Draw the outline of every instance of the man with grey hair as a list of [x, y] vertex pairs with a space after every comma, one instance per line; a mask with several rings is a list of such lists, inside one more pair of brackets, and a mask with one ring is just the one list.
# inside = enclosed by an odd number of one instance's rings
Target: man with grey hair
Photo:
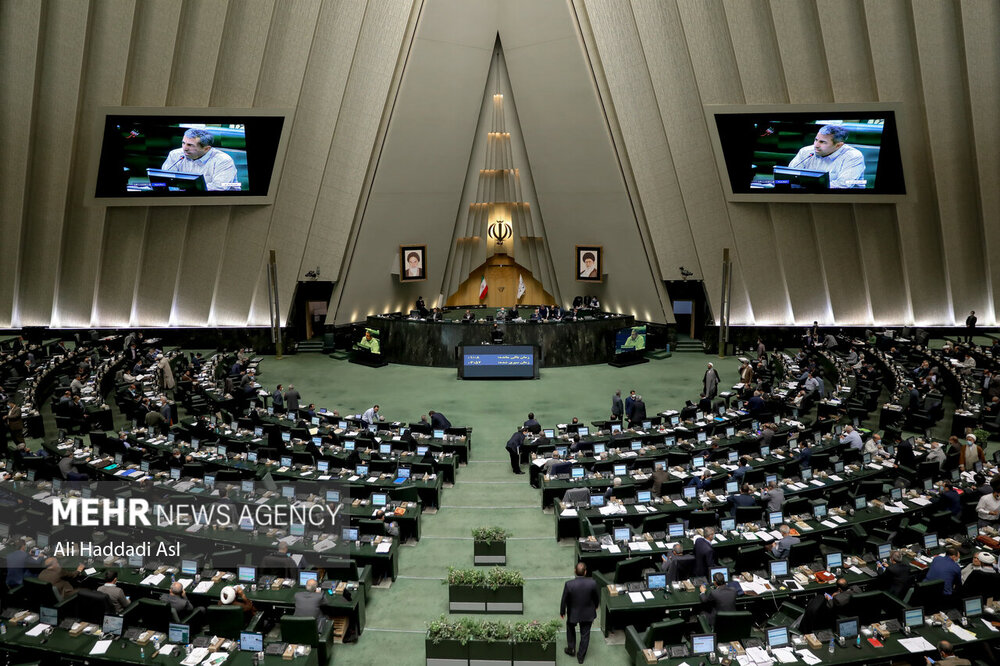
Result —
[[212, 133], [204, 129], [189, 128], [185, 131], [180, 148], [171, 151], [161, 166], [161, 170], [203, 175], [205, 182], [205, 188], [210, 191], [224, 191], [241, 189], [234, 160], [226, 153], [214, 147], [215, 138]]
[[825, 125], [818, 130], [812, 145], [801, 148], [789, 164], [788, 168], [825, 172], [829, 173], [829, 189], [865, 188], [866, 184], [864, 179], [865, 167], [864, 155], [857, 149], [845, 144], [848, 134], [848, 129], [840, 125]]

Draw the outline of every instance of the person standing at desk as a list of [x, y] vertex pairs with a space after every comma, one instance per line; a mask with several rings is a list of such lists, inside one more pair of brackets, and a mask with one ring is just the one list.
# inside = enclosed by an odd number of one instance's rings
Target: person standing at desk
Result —
[[520, 449], [525, 439], [528, 429], [523, 426], [511, 436], [505, 446], [510, 458], [512, 472], [515, 474], [524, 474], [520, 467]]
[[541, 431], [541, 427], [540, 423], [536, 420], [533, 412], [528, 412], [527, 420], [523, 423], [523, 427], [528, 429], [530, 433], [531, 432], [536, 434]]
[[637, 395], [631, 407], [631, 411], [629, 416], [630, 420], [630, 427], [635, 427], [638, 423], [640, 426], [642, 422], [647, 417], [645, 404], [641, 395]]
[[716, 558], [714, 548], [711, 543], [715, 533], [714, 528], [705, 527], [702, 534], [697, 534], [694, 538], [694, 554], [695, 558], [694, 569], [692, 573], [693, 577], [707, 577], [711, 569], [716, 563]]
[[735, 602], [737, 595], [737, 590], [726, 585], [725, 577], [720, 573], [716, 573], [713, 577], [714, 589], [708, 593], [705, 585], [699, 586], [700, 600], [709, 607], [704, 614], [707, 618], [709, 626], [713, 628], [717, 613], [721, 611], [736, 611]]
[[271, 396], [273, 409], [275, 413], [278, 413], [284, 409], [284, 405], [283, 388], [281, 384], [278, 384]]
[[959, 556], [958, 550], [953, 547], [947, 547], [945, 553], [934, 558], [928, 568], [925, 581], [941, 580], [944, 582], [943, 593], [947, 598], [953, 594], [956, 586], [961, 583], [961, 568], [958, 564]]
[[453, 427], [448, 419], [442, 414], [433, 410], [429, 410], [428, 415], [430, 419], [430, 425], [435, 429], [440, 429], [442, 430]]
[[713, 399], [716, 395], [720, 378], [712, 363], [708, 363], [706, 371], [703, 378], [704, 393], [709, 399]]
[[372, 425], [384, 421], [384, 417], [380, 416], [379, 413], [380, 408], [377, 404], [367, 410], [362, 415], [361, 420], [368, 425]]
[[[583, 664], [589, 645], [591, 628], [596, 615], [596, 611], [599, 604], [599, 594], [596, 582], [587, 575], [587, 569], [584, 563], [578, 562], [575, 567], [575, 578], [565, 583], [560, 604], [560, 617], [566, 620], [567, 647], [563, 650], [566, 654], [577, 657], [577, 663]], [[576, 627], [578, 623], [580, 627], [580, 642], [577, 648]]]

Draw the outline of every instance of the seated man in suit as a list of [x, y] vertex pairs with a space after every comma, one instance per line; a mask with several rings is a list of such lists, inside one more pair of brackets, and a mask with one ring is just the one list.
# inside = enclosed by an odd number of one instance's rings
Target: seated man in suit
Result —
[[657, 565], [661, 571], [666, 574], [666, 582], [669, 584], [681, 579], [690, 567], [694, 560], [692, 555], [685, 555], [681, 544], [675, 542], [670, 553], [661, 555], [661, 562]]
[[536, 434], [540, 432], [541, 428], [540, 423], [536, 420], [533, 412], [529, 412], [527, 416], [527, 420], [523, 423], [523, 427], [528, 429], [530, 433]]
[[170, 587], [168, 593], [160, 594], [160, 599], [175, 609], [179, 617], [183, 614], [187, 613], [193, 610], [193, 605], [186, 596], [186, 592], [180, 582], [173, 582]]
[[118, 575], [117, 570], [112, 569], [108, 569], [105, 574], [105, 583], [96, 590], [108, 596], [116, 614], [121, 614], [125, 609], [129, 605], [130, 601], [121, 588], [117, 587]]
[[84, 565], [80, 564], [75, 570], [71, 570], [63, 571], [57, 558], [50, 557], [44, 561], [45, 569], [39, 573], [38, 578], [43, 581], [51, 584], [63, 599], [75, 594], [76, 589], [70, 581], [78, 578], [84, 569]]
[[712, 412], [712, 402], [710, 398], [708, 398], [704, 392], [702, 392], [697, 406], [698, 410], [702, 412], [707, 414]]
[[898, 550], [893, 550], [890, 554], [888, 565], [879, 562], [877, 566], [880, 572], [876, 582], [877, 587], [900, 599], [904, 597], [913, 584], [914, 579], [911, 566], [903, 562], [903, 553]]
[[739, 494], [733, 495], [729, 498], [733, 506], [732, 514], [735, 516], [737, 507], [752, 507], [757, 506], [757, 500], [752, 494], [752, 487], [748, 484], [744, 483], [741, 487]]
[[321, 613], [320, 607], [323, 600], [322, 590], [318, 589], [318, 585], [316, 579], [309, 579], [304, 590], [295, 593], [295, 609], [293, 615], [301, 617], [306, 617], [319, 618]]
[[782, 559], [788, 556], [791, 546], [800, 543], [800, 539], [796, 536], [791, 535], [791, 527], [786, 524], [782, 524], [778, 527], [782, 537], [779, 541], [770, 543], [767, 547], [775, 558]]
[[700, 586], [700, 598], [706, 609], [703, 614], [707, 617], [709, 626], [714, 628], [716, 616], [719, 611], [736, 611], [735, 602], [737, 595], [737, 590], [727, 585], [723, 574], [717, 573], [713, 576], [714, 589], [707, 593], [705, 584]]

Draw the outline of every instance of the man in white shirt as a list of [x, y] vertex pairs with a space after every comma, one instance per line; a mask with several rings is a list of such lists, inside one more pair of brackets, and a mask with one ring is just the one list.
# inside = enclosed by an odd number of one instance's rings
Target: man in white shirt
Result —
[[845, 144], [848, 132], [845, 127], [837, 125], [825, 125], [818, 130], [813, 145], [801, 148], [789, 164], [789, 168], [827, 172], [829, 176], [829, 189], [865, 188], [866, 184], [864, 179], [865, 163], [863, 154], [857, 149]]
[[860, 435], [851, 425], [846, 425], [839, 440], [841, 444], [849, 443], [850, 447], [859, 450], [863, 449], [864, 444]]
[[372, 425], [384, 420], [385, 419], [378, 414], [380, 408], [379, 405], [375, 405], [363, 413], [361, 420], [368, 425]]
[[170, 151], [160, 169], [195, 174], [200, 174], [204, 177], [206, 189], [210, 191], [241, 190], [236, 167], [232, 157], [218, 149], [214, 148], [214, 136], [207, 130], [191, 128], [184, 132], [181, 148]]
[[980, 526], [988, 525], [995, 526], [1000, 518], [1000, 486], [994, 486], [993, 492], [981, 497], [976, 508]]

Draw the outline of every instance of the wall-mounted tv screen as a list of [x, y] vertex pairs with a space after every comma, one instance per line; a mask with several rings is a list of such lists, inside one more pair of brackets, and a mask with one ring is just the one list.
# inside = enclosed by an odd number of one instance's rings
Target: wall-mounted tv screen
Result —
[[282, 111], [198, 109], [117, 109], [106, 109], [102, 117], [102, 146], [93, 192], [99, 203], [104, 205], [211, 204], [268, 203], [272, 200], [291, 117]]
[[615, 354], [638, 352], [645, 350], [646, 340], [646, 326], [634, 326], [632, 327], [620, 329], [616, 331], [615, 344], [614, 350]]
[[897, 201], [906, 194], [899, 144], [896, 112], [891, 104], [830, 104], [824, 105], [740, 106], [705, 106], [722, 179], [730, 201], [868, 201]]

